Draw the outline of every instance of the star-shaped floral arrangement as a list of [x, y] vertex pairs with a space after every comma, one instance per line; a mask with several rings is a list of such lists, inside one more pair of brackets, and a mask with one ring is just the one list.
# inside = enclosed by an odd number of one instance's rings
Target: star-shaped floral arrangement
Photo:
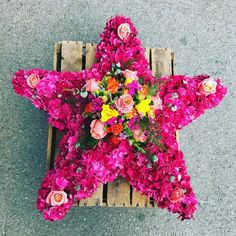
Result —
[[158, 78], [153, 77], [146, 58], [141, 42], [137, 37], [137, 32], [130, 19], [122, 16], [116, 16], [107, 22], [104, 32], [100, 35], [101, 40], [97, 47], [96, 56], [98, 62], [89, 69], [78, 72], [60, 72], [37, 69], [27, 70], [19, 70], [13, 77], [12, 82], [16, 93], [31, 100], [36, 107], [47, 112], [49, 116], [49, 124], [65, 132], [59, 144], [60, 150], [55, 162], [55, 168], [49, 171], [44, 179], [38, 192], [37, 206], [45, 219], [52, 221], [63, 219], [74, 204], [79, 200], [91, 197], [101, 183], [113, 182], [117, 176], [122, 176], [138, 191], [155, 200], [160, 208], [167, 208], [170, 212], [179, 213], [180, 219], [188, 219], [192, 218], [197, 206], [197, 201], [190, 184], [190, 177], [187, 172], [183, 154], [179, 149], [175, 133], [205, 112], [205, 110], [217, 106], [226, 94], [226, 89], [221, 83], [219, 79], [215, 80], [206, 74], [192, 77], [181, 75]]

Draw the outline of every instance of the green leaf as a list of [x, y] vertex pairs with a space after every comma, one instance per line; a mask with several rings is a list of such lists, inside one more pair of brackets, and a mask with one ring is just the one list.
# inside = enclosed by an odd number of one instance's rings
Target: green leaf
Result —
[[80, 185], [78, 185], [73, 188], [77, 191], [79, 191], [81, 189]]
[[80, 92], [80, 94], [82, 98], [86, 98], [88, 96], [88, 92], [86, 91], [82, 92]]
[[75, 144], [76, 149], [77, 148], [81, 146], [80, 142], [78, 140]]
[[129, 137], [132, 137], [133, 135], [131, 131], [127, 126], [124, 130], [125, 135]]
[[158, 161], [158, 157], [155, 155], [154, 154], [151, 158], [150, 156], [150, 160], [153, 162], [157, 162]]
[[149, 170], [152, 166], [151, 163], [147, 163], [146, 166]]
[[139, 78], [138, 80], [140, 85], [141, 83], [143, 86], [144, 82], [144, 78]]

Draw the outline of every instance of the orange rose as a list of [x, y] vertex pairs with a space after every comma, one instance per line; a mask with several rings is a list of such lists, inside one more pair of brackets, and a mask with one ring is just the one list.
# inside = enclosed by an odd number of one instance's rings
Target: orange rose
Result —
[[115, 78], [109, 78], [107, 81], [108, 85], [107, 83], [107, 90], [111, 92], [113, 94], [114, 94], [118, 91], [119, 87], [119, 83], [117, 82]]
[[170, 201], [173, 203], [177, 203], [182, 201], [185, 197], [185, 195], [183, 191], [183, 190], [178, 187], [176, 188], [172, 191], [170, 198]]
[[127, 112], [127, 117], [128, 119], [132, 119], [133, 117], [137, 115], [137, 113], [135, 109], [133, 108], [128, 114]]
[[145, 99], [146, 96], [148, 92], [147, 86], [143, 85], [145, 86], [142, 86], [138, 93], [139, 93], [139, 97], [141, 100]]
[[122, 132], [123, 128], [123, 125], [119, 123], [117, 124], [116, 124], [108, 128], [107, 131], [113, 133], [114, 135], [118, 135]]
[[85, 112], [90, 113], [92, 112], [92, 103], [91, 102], [87, 104], [85, 108]]

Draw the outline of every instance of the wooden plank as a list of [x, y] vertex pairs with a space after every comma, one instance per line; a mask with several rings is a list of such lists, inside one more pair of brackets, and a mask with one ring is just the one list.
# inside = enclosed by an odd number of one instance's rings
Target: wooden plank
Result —
[[[149, 64], [150, 64], [150, 52], [150, 48], [145, 48], [145, 56]], [[151, 66], [152, 65], [150, 65], [150, 66]]]
[[85, 62], [86, 68], [90, 68], [92, 65], [96, 63], [96, 57], [95, 59], [96, 51], [96, 44], [86, 43], [86, 47], [85, 45], [86, 51], [86, 58]]
[[52, 156], [52, 147], [53, 131], [53, 127], [50, 125], [48, 125], [48, 138], [47, 147], [46, 162], [46, 171], [48, 171], [50, 169]]
[[132, 207], [138, 207], [142, 208], [147, 207], [151, 207], [150, 200], [150, 198], [143, 195], [139, 192], [134, 190], [133, 188], [132, 197]]
[[[152, 48], [151, 51], [151, 66], [153, 74], [155, 77], [159, 78], [165, 75], [172, 75], [173, 73], [172, 68], [172, 53], [171, 49], [167, 48]], [[154, 200], [153, 206], [154, 204], [154, 207], [157, 207], [157, 204]]]
[[[48, 142], [47, 146], [46, 163], [46, 171], [47, 171], [53, 167], [54, 154], [54, 150], [53, 149], [55, 148], [54, 139], [56, 133], [56, 129], [54, 128], [50, 125], [48, 125]], [[53, 66], [53, 70], [59, 71], [60, 70], [59, 66], [61, 61], [61, 49], [62, 45], [59, 41], [58, 43], [54, 44], [54, 53]]]
[[151, 50], [151, 60], [153, 75], [158, 78], [162, 77], [164, 75], [172, 75], [172, 66], [171, 53], [171, 49], [167, 48], [157, 48], [159, 49], [154, 48], [152, 49]]
[[108, 206], [125, 207], [130, 207], [130, 186], [129, 184], [123, 177], [119, 176], [114, 182], [110, 184], [109, 182], [108, 186], [107, 203]]
[[[96, 192], [89, 198], [81, 200], [79, 203], [80, 206], [102, 206], [103, 204], [103, 184], [101, 184], [98, 188]], [[95, 55], [96, 53], [96, 46], [95, 44], [87, 43], [85, 45], [85, 68], [90, 68], [96, 61]]]
[[[172, 66], [172, 75], [175, 75], [177, 73], [176, 68], [176, 55], [172, 50], [171, 54]], [[176, 139], [179, 144], [180, 141], [180, 133], [179, 129], [176, 133]]]
[[176, 56], [175, 52], [172, 51], [171, 53], [171, 57], [172, 69], [172, 75], [173, 75], [177, 74], [176, 67], [177, 69], [176, 64]]
[[[141, 208], [147, 207], [151, 207], [150, 202], [150, 198], [143, 195], [140, 192], [136, 191], [133, 187], [132, 189], [132, 199], [131, 206], [134, 207], [143, 207]], [[149, 64], [150, 62], [150, 55], [151, 51], [150, 48], [145, 48], [145, 56], [148, 62]], [[151, 65], [150, 66], [151, 68]]]
[[77, 42], [73, 41], [63, 41], [62, 44], [62, 50], [61, 67], [61, 71], [81, 71], [82, 69], [82, 63], [83, 47], [83, 43], [78, 41]]

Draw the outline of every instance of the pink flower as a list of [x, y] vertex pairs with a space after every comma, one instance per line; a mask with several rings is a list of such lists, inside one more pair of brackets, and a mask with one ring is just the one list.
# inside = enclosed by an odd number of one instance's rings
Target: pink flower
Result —
[[185, 198], [185, 194], [184, 194], [183, 190], [177, 187], [178, 188], [175, 188], [171, 194], [170, 199], [170, 200], [172, 203], [176, 203], [180, 202]]
[[125, 94], [123, 95], [115, 101], [116, 106], [119, 111], [123, 113], [127, 113], [131, 111], [133, 108], [134, 102], [132, 96], [129, 94]]
[[36, 88], [37, 85], [40, 80], [39, 76], [35, 74], [31, 74], [31, 75], [27, 77], [27, 82], [28, 86], [30, 86], [32, 88]]
[[101, 139], [106, 136], [107, 133], [104, 128], [105, 128], [105, 127], [104, 123], [99, 120], [93, 120], [90, 125], [91, 130], [90, 131], [92, 137], [96, 139]]
[[118, 35], [121, 40], [124, 40], [128, 38], [131, 32], [130, 25], [127, 23], [122, 23], [124, 24], [120, 24], [117, 30]]
[[94, 92], [100, 89], [98, 82], [94, 79], [89, 79], [91, 80], [87, 80], [86, 83], [86, 91], [90, 92]]
[[140, 142], [145, 142], [147, 139], [147, 137], [141, 129], [140, 127], [138, 128], [137, 128], [133, 130], [132, 131], [134, 139]]
[[138, 80], [137, 71], [133, 71], [126, 69], [127, 70], [123, 71], [123, 76], [126, 78], [125, 85], [127, 85], [136, 80], [136, 81]]
[[216, 82], [211, 78], [207, 78], [209, 79], [204, 79], [203, 81], [198, 84], [198, 89], [200, 93], [205, 95], [206, 96], [211, 95], [209, 94], [214, 94], [216, 91], [217, 82]]
[[153, 107], [155, 110], [158, 109], [162, 110], [162, 101], [160, 97], [158, 96], [160, 95], [155, 95], [157, 96], [152, 97], [152, 100], [154, 104]]
[[52, 206], [59, 206], [65, 203], [69, 203], [68, 202], [67, 194], [63, 191], [54, 191], [52, 190], [48, 195], [46, 199], [46, 203], [51, 205]]

